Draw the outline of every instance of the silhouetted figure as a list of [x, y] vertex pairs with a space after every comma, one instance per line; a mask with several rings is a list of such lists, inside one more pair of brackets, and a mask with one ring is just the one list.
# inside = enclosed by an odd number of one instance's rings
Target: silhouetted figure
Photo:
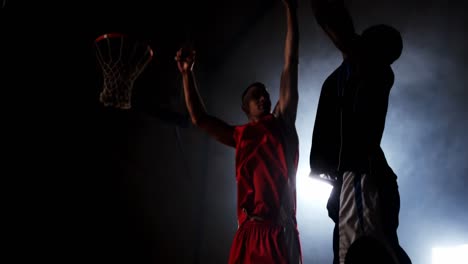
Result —
[[176, 57], [182, 77], [187, 108], [194, 124], [222, 143], [236, 149], [237, 210], [238, 228], [230, 250], [229, 264], [288, 263], [302, 263], [301, 253], [296, 218], [296, 173], [298, 162], [298, 137], [295, 124], [298, 101], [298, 30], [295, 0], [283, 0], [287, 18], [287, 28], [283, 67], [280, 86], [280, 98], [272, 114], [269, 93], [263, 84], [258, 82], [249, 85], [242, 96], [242, 108], [250, 121], [245, 125], [231, 126], [207, 113], [197, 90], [192, 69], [196, 53], [180, 49]]
[[396, 262], [394, 261], [392, 256], [382, 243], [377, 240], [367, 236], [363, 236], [354, 241], [353, 243], [349, 248], [345, 260], [345, 264], [395, 264]]
[[397, 232], [400, 201], [396, 176], [388, 164], [380, 145], [384, 129], [390, 91], [394, 82], [394, 75], [390, 65], [401, 56], [402, 48], [402, 40], [399, 32], [390, 26], [384, 24], [371, 26], [359, 35], [355, 31], [351, 18], [342, 0], [311, 0], [312, 8], [317, 21], [343, 55], [343, 62], [326, 80], [323, 85], [318, 106], [313, 135], [310, 157], [311, 175], [321, 175], [334, 181], [334, 186], [327, 205], [329, 215], [335, 223], [333, 240], [334, 262], [343, 264], [349, 247], [355, 240], [364, 235], [370, 235], [389, 248], [396, 263], [411, 263], [410, 259], [399, 245]]

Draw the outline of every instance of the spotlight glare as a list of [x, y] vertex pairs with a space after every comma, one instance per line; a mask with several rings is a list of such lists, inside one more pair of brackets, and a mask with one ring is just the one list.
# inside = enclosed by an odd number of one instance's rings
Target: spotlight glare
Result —
[[325, 204], [329, 197], [332, 187], [331, 185], [321, 180], [312, 178], [308, 176], [308, 173], [301, 172], [297, 174], [297, 184], [298, 194], [299, 198], [304, 200], [308, 202], [317, 202], [320, 204]]
[[468, 244], [463, 244], [463, 245], [452, 247], [436, 247], [432, 249], [432, 264], [464, 264], [468, 263]]

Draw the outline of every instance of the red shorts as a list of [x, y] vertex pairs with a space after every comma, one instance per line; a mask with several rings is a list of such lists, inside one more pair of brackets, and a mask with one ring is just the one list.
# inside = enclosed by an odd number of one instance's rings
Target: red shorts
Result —
[[235, 235], [230, 251], [229, 264], [289, 264], [287, 246], [285, 242], [283, 227], [279, 225], [269, 222], [247, 220], [240, 226]]

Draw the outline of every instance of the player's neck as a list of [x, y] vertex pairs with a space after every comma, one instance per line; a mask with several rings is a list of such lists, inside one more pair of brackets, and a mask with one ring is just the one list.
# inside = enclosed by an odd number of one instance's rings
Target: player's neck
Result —
[[252, 123], [256, 123], [258, 122], [270, 114], [271, 113], [267, 113], [262, 115], [256, 116], [249, 116], [249, 122]]

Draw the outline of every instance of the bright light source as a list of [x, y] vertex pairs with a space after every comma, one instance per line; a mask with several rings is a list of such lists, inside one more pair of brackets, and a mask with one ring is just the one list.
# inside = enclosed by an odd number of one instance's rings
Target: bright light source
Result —
[[317, 202], [320, 204], [326, 204], [332, 189], [331, 185], [323, 181], [309, 177], [307, 172], [302, 171], [298, 171], [297, 176], [297, 187], [298, 197], [308, 202]]
[[452, 247], [436, 247], [432, 249], [432, 264], [467, 264], [468, 262], [468, 243], [463, 245]]

